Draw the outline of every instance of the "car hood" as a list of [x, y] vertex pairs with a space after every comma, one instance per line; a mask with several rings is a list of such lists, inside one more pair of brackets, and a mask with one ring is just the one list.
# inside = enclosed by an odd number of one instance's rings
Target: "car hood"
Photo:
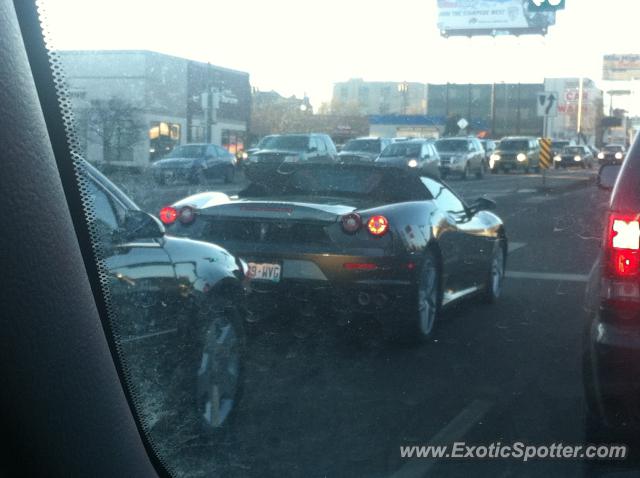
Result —
[[201, 160], [197, 158], [183, 158], [177, 157], [179, 158], [168, 158], [162, 159], [154, 163], [153, 167], [163, 168], [168, 167], [190, 167], [194, 165]]

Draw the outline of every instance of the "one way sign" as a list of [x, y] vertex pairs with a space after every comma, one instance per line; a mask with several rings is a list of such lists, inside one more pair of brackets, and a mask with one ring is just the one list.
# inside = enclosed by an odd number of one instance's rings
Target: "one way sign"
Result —
[[547, 92], [538, 94], [537, 111], [538, 117], [553, 117], [557, 116], [558, 108], [557, 106], [558, 102], [558, 95], [553, 92]]

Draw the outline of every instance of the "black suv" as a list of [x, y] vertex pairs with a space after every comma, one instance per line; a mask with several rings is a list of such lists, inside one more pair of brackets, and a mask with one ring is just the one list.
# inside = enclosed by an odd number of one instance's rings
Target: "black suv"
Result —
[[601, 431], [609, 429], [639, 428], [640, 424], [640, 196], [637, 186], [640, 181], [640, 142], [637, 138], [623, 165], [609, 164], [601, 167], [598, 177], [598, 184], [603, 189], [613, 189], [604, 225], [604, 233], [599, 257], [590, 274], [586, 297], [586, 317], [584, 335], [583, 375], [588, 408], [588, 429]]
[[151, 168], [154, 179], [158, 184], [163, 184], [177, 180], [186, 180], [194, 184], [200, 184], [211, 178], [223, 178], [226, 184], [234, 181], [238, 163], [236, 157], [220, 146], [212, 144], [186, 144], [177, 146], [164, 158], [152, 164]]
[[248, 161], [247, 167], [251, 168], [256, 165], [271, 165], [280, 166], [280, 164], [306, 162], [321, 162], [325, 163], [336, 162], [338, 158], [337, 150], [332, 140], [328, 135], [311, 133], [312, 134], [294, 134], [272, 135], [264, 138], [260, 143], [260, 149], [250, 155]]
[[539, 163], [540, 153], [540, 147], [537, 139], [530, 137], [508, 137], [501, 140], [498, 147], [490, 157], [490, 165], [492, 172], [518, 170], [528, 173], [532, 170], [538, 171], [540, 167]]

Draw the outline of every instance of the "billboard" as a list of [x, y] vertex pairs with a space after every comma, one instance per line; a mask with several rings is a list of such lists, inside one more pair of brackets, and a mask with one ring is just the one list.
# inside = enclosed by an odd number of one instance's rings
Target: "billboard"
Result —
[[461, 36], [494, 35], [546, 34], [548, 27], [555, 24], [556, 12], [529, 12], [526, 6], [528, 0], [438, 0], [438, 28], [443, 36]]
[[640, 79], [640, 54], [612, 54], [604, 56], [603, 67], [603, 80], [622, 81], [628, 81], [636, 79]]

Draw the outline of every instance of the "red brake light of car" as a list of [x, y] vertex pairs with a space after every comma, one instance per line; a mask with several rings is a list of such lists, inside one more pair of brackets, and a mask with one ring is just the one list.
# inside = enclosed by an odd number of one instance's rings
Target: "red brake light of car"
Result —
[[193, 222], [195, 220], [196, 216], [195, 210], [192, 207], [188, 206], [184, 206], [184, 207], [180, 209], [178, 216], [179, 221], [183, 224], [189, 224]]
[[625, 277], [637, 275], [640, 271], [640, 215], [626, 215], [615, 213], [611, 213], [608, 220], [607, 239], [606, 245], [609, 250], [609, 270], [613, 275]]
[[341, 219], [341, 224], [344, 232], [349, 234], [353, 234], [361, 228], [362, 224], [362, 220], [359, 214], [355, 213], [350, 213], [345, 215]]
[[367, 223], [367, 228], [371, 234], [378, 237], [383, 236], [387, 232], [389, 228], [389, 224], [388, 220], [385, 216], [377, 215], [370, 218]]
[[175, 208], [170, 206], [166, 206], [161, 209], [159, 213], [159, 217], [162, 223], [166, 225], [173, 224], [176, 220], [178, 216], [178, 212]]

